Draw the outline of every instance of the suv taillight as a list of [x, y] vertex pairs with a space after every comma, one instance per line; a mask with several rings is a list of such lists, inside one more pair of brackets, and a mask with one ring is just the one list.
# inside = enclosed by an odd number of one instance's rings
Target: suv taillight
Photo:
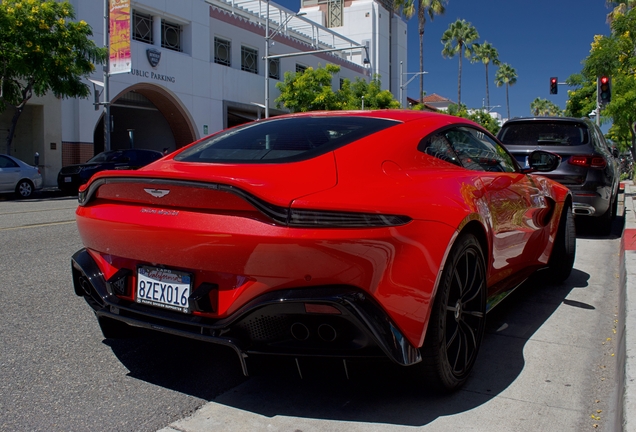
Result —
[[573, 165], [593, 168], [598, 169], [604, 169], [607, 165], [605, 158], [601, 156], [589, 155], [574, 155], [576, 156], [571, 156], [568, 160], [569, 163]]

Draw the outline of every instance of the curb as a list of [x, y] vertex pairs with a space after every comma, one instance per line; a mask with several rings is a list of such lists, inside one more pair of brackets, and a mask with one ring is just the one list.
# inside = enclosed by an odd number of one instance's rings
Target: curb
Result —
[[[618, 344], [617, 375], [619, 385], [615, 396], [616, 408], [615, 426], [622, 425], [618, 430], [628, 431], [636, 428], [636, 360], [636, 332], [629, 330], [636, 329], [636, 300], [632, 301], [636, 294], [636, 217], [633, 195], [636, 191], [632, 181], [621, 182], [621, 187], [624, 191], [624, 207], [625, 223], [620, 250], [620, 281], [622, 289], [619, 299], [619, 313], [617, 329]], [[623, 383], [622, 388], [619, 383]]]

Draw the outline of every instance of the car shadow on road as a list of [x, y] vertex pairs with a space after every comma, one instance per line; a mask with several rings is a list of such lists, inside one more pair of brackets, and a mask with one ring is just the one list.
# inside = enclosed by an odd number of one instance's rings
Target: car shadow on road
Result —
[[243, 377], [235, 353], [229, 349], [196, 341], [181, 340], [167, 335], [153, 334], [130, 340], [106, 341], [121, 362], [129, 369], [131, 377], [220, 404], [268, 417], [283, 416], [342, 421], [353, 421], [413, 426], [427, 425], [442, 416], [450, 416], [479, 407], [503, 392], [519, 377], [525, 366], [524, 347], [533, 335], [561, 305], [586, 308], [591, 305], [567, 303], [566, 297], [574, 289], [587, 288], [590, 275], [575, 269], [567, 281], [559, 285], [548, 285], [538, 274], [526, 282], [489, 314], [486, 333], [473, 373], [464, 388], [450, 395], [439, 394], [428, 389], [426, 382], [413, 378], [412, 370], [381, 360], [347, 361], [346, 366], [341, 359], [314, 360], [305, 358], [253, 357], [248, 358], [250, 378]]

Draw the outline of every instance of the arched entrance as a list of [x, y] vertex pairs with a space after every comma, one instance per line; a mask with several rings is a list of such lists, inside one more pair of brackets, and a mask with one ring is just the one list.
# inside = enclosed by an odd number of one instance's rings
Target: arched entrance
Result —
[[[159, 86], [146, 83], [141, 83], [132, 86], [111, 99], [111, 115], [113, 119], [113, 129], [111, 133], [111, 149], [140, 148], [162, 151], [167, 148], [171, 152], [188, 144], [197, 139], [193, 121], [178, 99]], [[94, 154], [104, 151], [104, 129], [103, 114], [94, 131]]]

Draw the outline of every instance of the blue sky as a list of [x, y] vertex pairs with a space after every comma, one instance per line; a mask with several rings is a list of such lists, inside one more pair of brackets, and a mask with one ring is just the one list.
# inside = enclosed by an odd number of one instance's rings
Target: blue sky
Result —
[[[445, 14], [426, 23], [424, 42], [424, 69], [429, 73], [424, 76], [424, 91], [429, 95], [435, 93], [457, 102], [458, 58], [446, 59], [441, 56], [442, 47], [441, 36], [450, 24], [458, 19], [465, 19], [476, 28], [480, 36], [479, 42], [489, 41], [498, 51], [500, 60], [511, 65], [518, 73], [517, 83], [510, 87], [510, 117], [530, 115], [530, 103], [537, 97], [548, 99], [564, 110], [567, 97], [567, 86], [561, 85], [557, 95], [549, 95], [549, 78], [555, 76], [563, 83], [570, 75], [581, 71], [583, 61], [588, 54], [595, 34], [609, 35], [610, 29], [606, 22], [606, 15], [610, 11], [605, 5], [605, 0], [449, 0]], [[462, 102], [471, 108], [481, 107], [485, 98], [485, 69], [482, 63], [472, 64], [464, 58], [462, 77]], [[408, 22], [408, 72], [417, 72], [419, 68], [419, 50], [417, 18], [413, 17]], [[506, 102], [505, 87], [495, 87], [494, 82], [496, 68], [489, 66], [490, 106], [502, 105], [493, 109], [506, 117]], [[273, 0], [294, 11], [299, 10], [300, 0]], [[408, 86], [408, 96], [418, 98], [419, 82], [417, 77]], [[404, 81], [413, 76], [407, 75]]]

